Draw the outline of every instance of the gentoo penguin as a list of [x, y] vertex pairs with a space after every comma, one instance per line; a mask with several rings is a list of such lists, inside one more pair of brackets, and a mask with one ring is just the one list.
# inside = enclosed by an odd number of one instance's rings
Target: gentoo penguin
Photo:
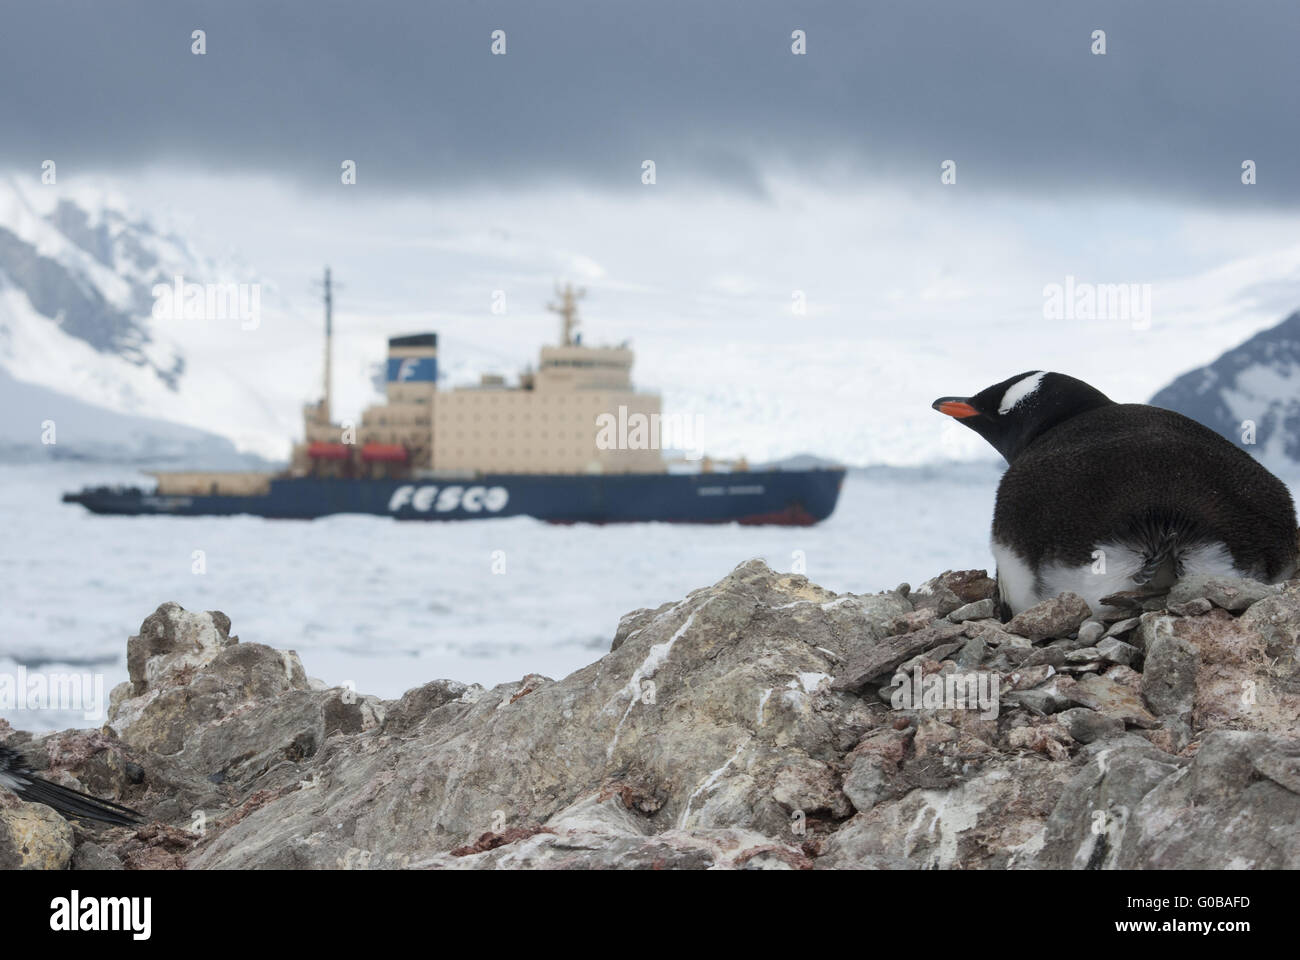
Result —
[[98, 821], [123, 826], [131, 826], [140, 822], [144, 817], [127, 807], [91, 796], [46, 780], [33, 774], [19, 753], [9, 748], [0, 747], [0, 786], [7, 788], [24, 800], [46, 804], [65, 816]]
[[1175, 412], [1146, 405], [1116, 403], [1088, 384], [1061, 373], [1033, 371], [1013, 376], [970, 397], [943, 397], [931, 405], [984, 437], [1009, 463], [997, 491], [991, 541], [1005, 618], [1066, 590], [1084, 597], [1095, 615], [1114, 612], [1100, 603], [1102, 596], [1146, 586], [1165, 589], [1184, 575], [1233, 575], [1275, 583], [1293, 576], [1297, 563], [1296, 510], [1286, 486], [1251, 456], [1205, 426]]

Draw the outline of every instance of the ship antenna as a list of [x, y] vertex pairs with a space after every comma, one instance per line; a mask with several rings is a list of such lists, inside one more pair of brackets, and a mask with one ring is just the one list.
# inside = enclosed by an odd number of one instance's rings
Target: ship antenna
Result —
[[332, 355], [332, 285], [330, 268], [326, 265], [324, 279], [325, 333], [324, 395], [324, 414], [326, 423], [331, 422], [331, 387]]
[[562, 328], [561, 345], [566, 346], [573, 345], [573, 329], [578, 325], [577, 308], [577, 301], [586, 295], [586, 291], [582, 288], [575, 290], [571, 284], [566, 284], [562, 291], [557, 285], [556, 292], [560, 302], [547, 304], [547, 309], [559, 315], [562, 321]]
[[334, 286], [330, 269], [327, 265], [324, 272], [323, 295], [325, 315], [324, 392], [319, 411], [321, 422], [327, 424], [331, 423], [332, 402], [331, 377], [332, 367], [332, 311]]

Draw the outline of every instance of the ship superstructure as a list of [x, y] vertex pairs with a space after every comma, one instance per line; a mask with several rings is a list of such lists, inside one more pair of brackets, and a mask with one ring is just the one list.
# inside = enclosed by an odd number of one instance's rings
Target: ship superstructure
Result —
[[484, 374], [479, 384], [439, 390], [437, 334], [427, 333], [389, 338], [385, 369], [386, 401], [366, 408], [357, 426], [330, 421], [328, 396], [304, 408], [305, 438], [294, 447], [291, 470], [296, 475], [372, 478], [415, 477], [478, 472], [544, 474], [664, 472], [666, 466], [658, 449], [601, 448], [597, 426], [599, 416], [660, 416], [660, 396], [636, 390], [630, 377], [635, 353], [627, 346], [587, 346], [580, 341], [577, 303], [582, 294], [566, 285], [550, 308], [562, 319], [560, 344], [542, 347], [536, 371], [523, 372], [517, 385], [508, 385], [500, 375]]

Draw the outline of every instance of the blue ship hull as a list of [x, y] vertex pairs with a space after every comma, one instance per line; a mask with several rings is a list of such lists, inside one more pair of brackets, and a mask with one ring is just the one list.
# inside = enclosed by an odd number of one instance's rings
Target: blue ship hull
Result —
[[98, 514], [196, 516], [245, 514], [278, 519], [309, 519], [339, 513], [375, 514], [403, 520], [464, 520], [523, 515], [558, 523], [668, 522], [809, 525], [829, 517], [836, 504], [844, 477], [843, 468], [805, 470], [683, 474], [563, 475], [492, 474], [457, 480], [370, 480], [291, 477], [272, 478], [267, 495], [161, 495], [136, 488], [91, 488], [63, 495], [64, 502], [79, 503]]

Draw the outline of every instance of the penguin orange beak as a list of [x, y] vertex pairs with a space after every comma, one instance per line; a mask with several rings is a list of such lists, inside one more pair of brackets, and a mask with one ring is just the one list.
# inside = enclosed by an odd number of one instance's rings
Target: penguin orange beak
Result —
[[980, 411], [970, 404], [967, 398], [945, 397], [934, 401], [932, 408], [946, 415], [959, 419], [963, 419], [979, 415]]

